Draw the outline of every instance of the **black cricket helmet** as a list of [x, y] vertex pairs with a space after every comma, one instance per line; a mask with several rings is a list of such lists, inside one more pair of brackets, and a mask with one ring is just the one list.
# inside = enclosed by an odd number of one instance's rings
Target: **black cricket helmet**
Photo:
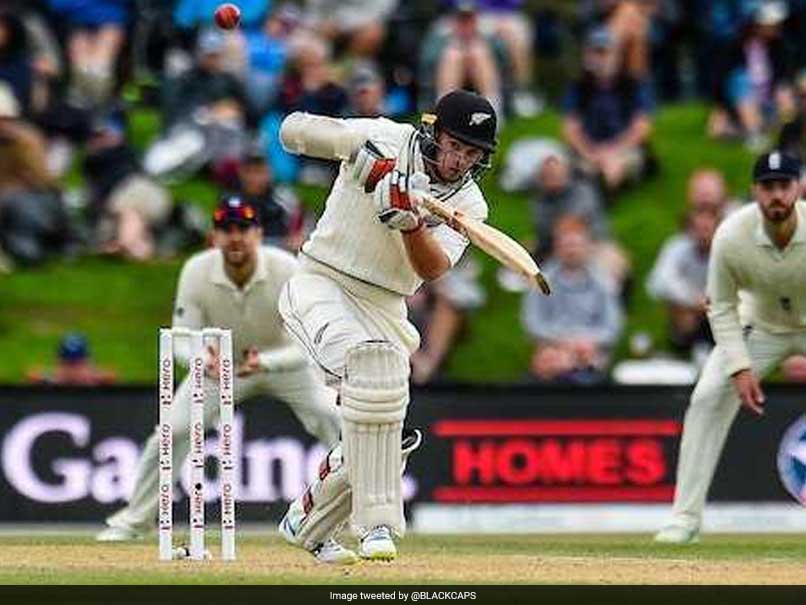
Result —
[[426, 160], [435, 161], [437, 147], [436, 140], [438, 132], [442, 131], [466, 144], [479, 148], [485, 152], [481, 161], [469, 171], [472, 178], [478, 179], [490, 165], [490, 157], [496, 148], [497, 115], [492, 105], [484, 96], [465, 90], [454, 90], [441, 97], [438, 101], [433, 114], [425, 114], [422, 119], [421, 134], [421, 149]]
[[494, 152], [496, 145], [496, 139], [497, 117], [494, 108], [487, 99], [477, 94], [464, 90], [454, 90], [440, 98], [435, 108], [436, 122], [437, 129], [444, 131], [466, 144], [475, 146], [489, 152]]

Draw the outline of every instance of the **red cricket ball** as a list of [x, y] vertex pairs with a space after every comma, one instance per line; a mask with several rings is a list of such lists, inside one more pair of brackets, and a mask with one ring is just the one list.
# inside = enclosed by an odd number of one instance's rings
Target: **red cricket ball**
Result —
[[214, 14], [215, 24], [222, 29], [227, 30], [233, 29], [239, 25], [241, 16], [240, 9], [235, 5], [230, 3], [226, 3], [218, 6]]

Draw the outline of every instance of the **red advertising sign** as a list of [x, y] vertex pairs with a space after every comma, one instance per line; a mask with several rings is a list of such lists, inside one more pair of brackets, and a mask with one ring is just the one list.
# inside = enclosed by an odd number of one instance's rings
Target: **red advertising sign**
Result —
[[433, 491], [434, 500], [441, 502], [657, 502], [670, 501], [673, 495], [674, 470], [671, 463], [671, 451], [681, 431], [681, 424], [675, 419], [542, 419], [538, 420], [462, 419], [441, 420], [432, 425], [432, 435], [450, 441], [452, 484], [439, 486]]

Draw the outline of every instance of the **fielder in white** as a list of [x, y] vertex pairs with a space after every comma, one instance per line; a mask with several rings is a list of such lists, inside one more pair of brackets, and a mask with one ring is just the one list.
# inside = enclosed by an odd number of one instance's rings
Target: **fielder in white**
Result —
[[[338, 442], [338, 418], [333, 391], [325, 386], [303, 352], [284, 330], [277, 306], [281, 289], [298, 267], [297, 259], [281, 249], [260, 246], [262, 233], [256, 209], [236, 196], [225, 196], [214, 213], [213, 249], [198, 253], [187, 261], [180, 274], [174, 310], [173, 326], [200, 329], [207, 326], [232, 329], [234, 356], [243, 355], [237, 366], [234, 387], [235, 404], [258, 394], [270, 395], [286, 403], [308, 431], [329, 448]], [[98, 541], [123, 541], [137, 538], [155, 526], [158, 498], [158, 438], [155, 431], [146, 443], [138, 465], [135, 487], [127, 505], [107, 519], [108, 527], [97, 536]], [[187, 377], [178, 388], [172, 408], [172, 423], [174, 431], [173, 468], [178, 473], [189, 452], [190, 383]], [[215, 425], [218, 420], [218, 350], [208, 345], [207, 352], [205, 396], [205, 426]], [[189, 339], [177, 338], [173, 342], [176, 361], [186, 366], [190, 358]]]
[[684, 544], [697, 541], [707, 494], [720, 455], [731, 425], [741, 405], [760, 416], [764, 413], [765, 398], [759, 381], [789, 355], [806, 352], [806, 202], [799, 200], [801, 166], [797, 159], [775, 151], [759, 158], [755, 164], [753, 192], [755, 201], [728, 216], [717, 230], [712, 246], [707, 287], [709, 303], [708, 316], [716, 343], [693, 393], [685, 418], [680, 448], [672, 519], [654, 538], [659, 543]]
[[475, 179], [487, 165], [495, 147], [496, 115], [487, 99], [465, 91], [453, 91], [439, 100], [434, 116], [427, 116], [419, 129], [383, 118], [342, 120], [295, 112], [284, 120], [279, 136], [290, 152], [343, 161], [316, 228], [301, 250], [299, 271], [288, 283], [281, 294], [280, 311], [288, 329], [301, 343], [340, 394], [341, 444], [324, 460], [317, 480], [291, 505], [279, 528], [288, 541], [316, 554], [349, 519], [359, 540], [359, 556], [369, 559], [394, 559], [397, 553], [393, 537], [402, 536], [405, 529], [401, 491], [401, 460], [420, 444], [420, 431], [402, 431], [409, 399], [409, 357], [419, 346], [419, 334], [408, 320], [405, 301], [424, 281], [439, 278], [459, 260], [469, 241], [419, 208], [417, 191], [425, 191], [479, 220], [487, 218], [487, 205]]

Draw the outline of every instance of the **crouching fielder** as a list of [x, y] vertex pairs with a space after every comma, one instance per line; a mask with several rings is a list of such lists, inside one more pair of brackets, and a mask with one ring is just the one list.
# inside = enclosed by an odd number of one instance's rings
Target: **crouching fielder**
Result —
[[459, 260], [468, 243], [465, 237], [419, 210], [417, 191], [426, 192], [482, 221], [487, 215], [487, 204], [475, 181], [487, 165], [495, 147], [496, 115], [488, 100], [463, 90], [445, 95], [419, 129], [383, 118], [341, 120], [299, 113], [287, 116], [279, 132], [283, 144], [290, 152], [343, 161], [316, 228], [301, 250], [300, 269], [281, 293], [280, 311], [289, 332], [298, 339], [340, 394], [341, 443], [324, 461], [318, 478], [291, 506], [279, 529], [290, 542], [316, 553], [351, 516], [352, 528], [360, 542], [359, 555], [369, 559], [392, 559], [397, 555], [393, 538], [402, 536], [405, 529], [401, 492], [401, 460], [419, 445], [420, 433], [401, 431], [409, 399], [409, 356], [419, 347], [419, 335], [407, 318], [406, 300], [424, 281], [438, 278]]
[[806, 202], [799, 201], [801, 168], [798, 160], [776, 151], [760, 157], [755, 164], [753, 194], [756, 201], [730, 215], [718, 228], [712, 245], [707, 288], [709, 303], [708, 315], [716, 343], [693, 393], [685, 418], [679, 456], [672, 520], [655, 536], [656, 542], [678, 544], [692, 543], [698, 539], [703, 509], [716, 466], [731, 425], [741, 404], [759, 416], [764, 412], [764, 396], [759, 381], [788, 356], [806, 351]]
[[[293, 256], [279, 249], [260, 246], [262, 234], [257, 210], [237, 196], [224, 196], [213, 214], [215, 248], [194, 255], [185, 264], [180, 275], [174, 310], [173, 327], [196, 329], [213, 326], [232, 329], [233, 349], [242, 355], [234, 383], [234, 399], [236, 404], [256, 395], [270, 395], [286, 403], [308, 431], [329, 448], [337, 443], [339, 430], [334, 394], [321, 381], [303, 352], [284, 330], [277, 309], [277, 302], [281, 288], [296, 270], [297, 262]], [[147, 441], [139, 462], [133, 492], [126, 506], [107, 519], [107, 528], [97, 535], [98, 541], [124, 541], [138, 538], [155, 525], [158, 502], [158, 435], [156, 430]], [[173, 468], [177, 474], [189, 451], [190, 379], [186, 378], [178, 389], [172, 409], [173, 443]], [[204, 418], [206, 427], [215, 424], [219, 419], [218, 392], [218, 350], [210, 345], [207, 352]], [[173, 352], [179, 362], [187, 365], [191, 355], [188, 339], [176, 339]], [[334, 545], [325, 554], [339, 553]]]

